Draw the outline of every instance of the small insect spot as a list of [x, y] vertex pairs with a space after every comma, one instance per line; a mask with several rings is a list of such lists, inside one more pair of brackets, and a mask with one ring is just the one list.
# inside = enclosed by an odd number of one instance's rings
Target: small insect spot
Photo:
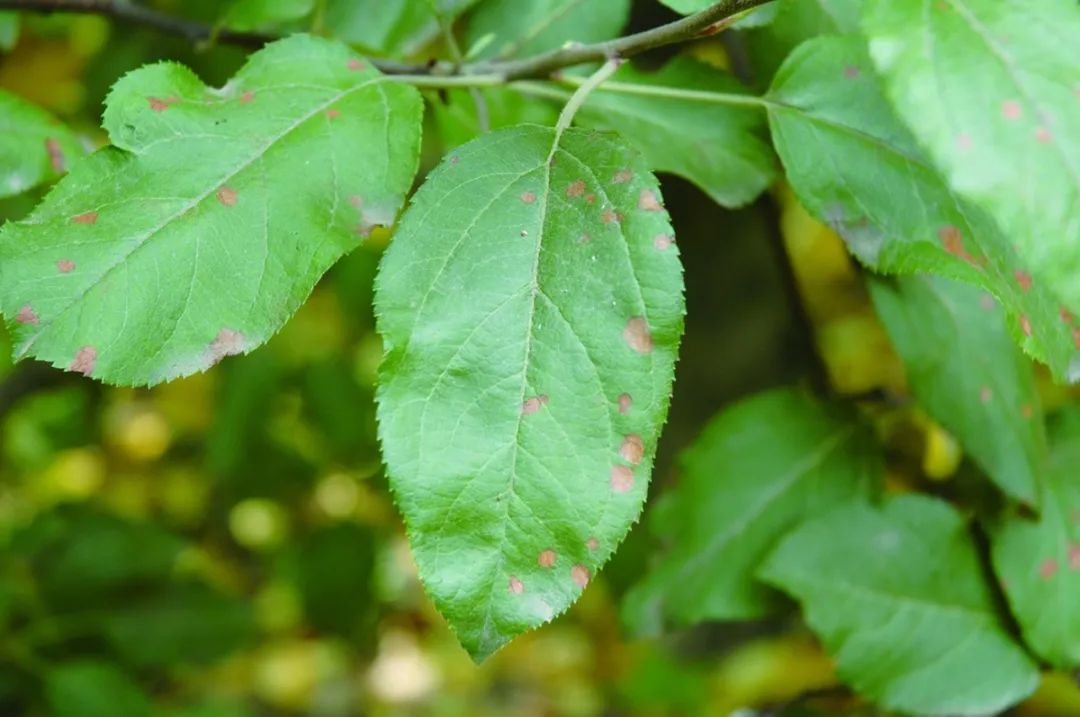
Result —
[[1020, 326], [1022, 331], [1025, 336], [1030, 337], [1032, 334], [1032, 326], [1028, 317], [1022, 314], [1019, 318]]
[[1052, 558], [1048, 558], [1041, 563], [1039, 570], [1039, 574], [1042, 579], [1047, 580], [1051, 579], [1056, 573], [1058, 569], [1058, 564], [1056, 559]]
[[62, 273], [70, 273], [75, 270], [76, 266], [75, 262], [70, 260], [64, 259], [57, 261], [56, 265], [58, 270]]
[[530, 415], [539, 411], [541, 407], [547, 405], [549, 401], [549, 397], [546, 395], [541, 395], [529, 398], [524, 401], [522, 405], [522, 415]]
[[1035, 131], [1035, 139], [1039, 142], [1045, 144], [1052, 142], [1052, 134], [1048, 128], [1044, 126], [1038, 126]]
[[575, 198], [583, 196], [586, 190], [586, 183], [580, 179], [573, 182], [567, 187], [566, 192], [567, 197], [571, 198]]
[[245, 337], [241, 332], [223, 327], [211, 343], [208, 350], [209, 356], [209, 362], [211, 366], [216, 364], [226, 357], [239, 355], [243, 353], [245, 346]]
[[610, 477], [610, 484], [613, 491], [620, 494], [624, 494], [630, 492], [634, 485], [634, 478], [632, 470], [628, 467], [620, 465], [612, 466]]
[[625, 460], [634, 465], [640, 464], [644, 454], [644, 443], [640, 436], [636, 434], [629, 434], [624, 439], [619, 450], [619, 455]]
[[1031, 404], [1023, 404], [1021, 407], [1021, 414], [1024, 419], [1031, 419], [1035, 413]]
[[956, 141], [958, 149], [962, 152], [966, 152], [970, 150], [972, 146], [972, 139], [970, 135], [965, 133], [961, 133], [957, 135]]
[[97, 353], [96, 349], [90, 346], [85, 346], [79, 350], [69, 367], [69, 371], [81, 374], [85, 376], [90, 376], [95, 368], [97, 357]]
[[571, 579], [576, 586], [583, 589], [586, 587], [589, 582], [591, 576], [589, 570], [584, 566], [580, 564], [576, 564], [570, 570]]
[[537, 198], [536, 194], [530, 191], [525, 191], [520, 196], [521, 201], [526, 204], [531, 204], [535, 202]]
[[626, 415], [631, 409], [633, 401], [631, 395], [627, 393], [624, 393], [619, 396], [617, 401], [620, 414]]
[[508, 589], [511, 594], [520, 595], [524, 592], [524, 585], [516, 576], [510, 576]]
[[39, 317], [30, 305], [25, 305], [16, 313], [15, 321], [20, 324], [38, 325], [40, 322]]
[[217, 192], [216, 195], [221, 204], [228, 207], [232, 207], [236, 205], [238, 200], [238, 195], [235, 190], [227, 186], [221, 186]]
[[46, 149], [50, 160], [50, 164], [53, 170], [58, 173], [63, 173], [66, 169], [66, 160], [60, 145], [56, 139], [49, 137], [46, 141]]
[[636, 316], [629, 319], [623, 331], [623, 337], [627, 344], [635, 351], [642, 354], [647, 354], [653, 351], [654, 345], [652, 336], [645, 318], [640, 316]]
[[249, 104], [253, 101], [255, 96], [252, 91], [245, 91], [240, 95], [239, 100], [241, 104]]
[[616, 172], [612, 180], [614, 184], [623, 184], [631, 181], [634, 175], [632, 171], [624, 168]]
[[72, 222], [78, 224], [87, 225], [91, 225], [95, 224], [99, 216], [97, 212], [92, 211], [77, 215], [72, 217]]
[[858, 77], [860, 73], [860, 70], [857, 66], [849, 65], [844, 68], [843, 74], [845, 78], [850, 79], [854, 79]]
[[540, 566], [546, 568], [550, 568], [555, 565], [557, 558], [556, 553], [550, 549], [546, 549], [539, 553], [537, 561]]
[[599, 547], [599, 541], [594, 537], [589, 537], [586, 542], [586, 547], [591, 551], [596, 551]]
[[674, 237], [664, 234], [659, 234], [654, 239], [654, 247], [660, 251], [665, 251], [671, 246], [674, 241]]
[[348, 61], [347, 66], [350, 71], [360, 71], [364, 69], [365, 65], [360, 59], [353, 58]]
[[1007, 100], [1002, 103], [1001, 108], [1001, 113], [1004, 119], [1011, 121], [1017, 121], [1022, 115], [1022, 109], [1019, 103], [1013, 100]]
[[1032, 287], [1032, 279], [1029, 273], [1018, 269], [1014, 274], [1016, 281], [1024, 292], [1030, 291]]
[[638, 206], [641, 210], [656, 212], [662, 211], [663, 207], [660, 203], [655, 193], [650, 189], [646, 188], [641, 191], [639, 197]]
[[992, 400], [993, 394], [992, 390], [987, 386], [983, 386], [980, 390], [980, 401], [984, 404], [988, 404]]
[[326, 113], [327, 119], [332, 120], [337, 119], [341, 114], [340, 110], [334, 108], [330, 108]]
[[1080, 571], [1080, 543], [1074, 543], [1069, 547], [1068, 560], [1069, 568], [1073, 571]]

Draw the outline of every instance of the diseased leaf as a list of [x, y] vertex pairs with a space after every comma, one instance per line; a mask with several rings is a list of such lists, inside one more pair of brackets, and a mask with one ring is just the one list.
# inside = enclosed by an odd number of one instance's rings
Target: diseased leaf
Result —
[[1015, 255], [1009, 240], [987, 215], [954, 194], [926, 159], [885, 101], [861, 39], [828, 37], [812, 40], [799, 47], [780, 70], [767, 97], [770, 124], [775, 144], [794, 190], [808, 210], [837, 230], [862, 262], [883, 273], [934, 273], [975, 284], [995, 295], [1007, 310], [1011, 332], [1028, 353], [1050, 365], [1060, 378], [1080, 370], [1077, 348], [1080, 328], [1070, 312], [1064, 311], [1048, 287], [1033, 279], [1025, 263]]
[[846, 502], [869, 497], [884, 470], [872, 438], [844, 411], [817, 401], [799, 389], [780, 389], [761, 394], [730, 407], [713, 419], [682, 459], [679, 486], [667, 496], [664, 508], [672, 547], [644, 581], [632, 590], [624, 602], [623, 619], [638, 631], [651, 631], [666, 619], [684, 625], [708, 619], [728, 620], [757, 618], [778, 607], [777, 593], [756, 579], [755, 570], [785, 533], [803, 518], [824, 512]]
[[[996, 219], [1037, 283], [1053, 290], [1072, 313], [1080, 312], [1080, 145], [1080, 5], [1071, 0], [867, 0], [864, 24], [875, 64], [885, 78], [890, 100], [959, 194], [978, 203]], [[1037, 337], [1051, 328], [1032, 323]], [[1080, 379], [1080, 365], [1076, 365], [1073, 378]]]
[[235, 0], [228, 8], [222, 23], [233, 29], [247, 31], [276, 26], [287, 22], [299, 20], [309, 15], [314, 10], [315, 0]]
[[1028, 696], [1038, 684], [1038, 670], [1021, 646], [1012, 641], [995, 610], [993, 596], [985, 582], [971, 538], [961, 517], [947, 504], [925, 496], [909, 495], [890, 500], [881, 510], [867, 506], [848, 506], [811, 520], [789, 534], [759, 571], [761, 576], [801, 601], [806, 619], [836, 661], [840, 678], [866, 697], [886, 707], [922, 715], [992, 715]]
[[49, 714], [55, 717], [149, 717], [151, 710], [150, 700], [143, 690], [126, 674], [110, 663], [94, 660], [77, 660], [63, 663], [51, 668], [44, 676], [45, 700], [49, 708]]
[[361, 241], [375, 225], [391, 225], [414, 176], [418, 156], [421, 102], [415, 89], [390, 81], [340, 44], [300, 35], [266, 46], [221, 91], [207, 88], [183, 66], [158, 63], [125, 76], [109, 95], [104, 122], [114, 145], [79, 163], [25, 222], [6, 224], [0, 234], [0, 306], [14, 332], [16, 357], [32, 356], [106, 382], [128, 385], [152, 384], [205, 369], [226, 356], [247, 352], [266, 341], [300, 305], [324, 271]]
[[483, 58], [495, 57], [526, 56], [554, 49], [573, 42], [590, 43], [616, 38], [628, 21], [631, 0], [484, 0], [470, 15], [467, 27], [467, 46], [481, 47], [478, 42], [489, 35], [494, 37], [477, 56]]
[[1042, 510], [1037, 518], [1026, 517], [1014, 510], [992, 530], [994, 564], [1010, 604], [1028, 644], [1042, 657], [1058, 667], [1075, 668], [1080, 665], [1080, 612], [1077, 608], [1077, 597], [1080, 593], [1080, 483], [1076, 480], [1080, 457], [1080, 412], [1073, 408], [1052, 422], [1050, 434], [1052, 448], [1050, 460], [1043, 475]]
[[13, 196], [45, 182], [54, 180], [66, 172], [72, 163], [83, 154], [82, 148], [71, 131], [43, 110], [16, 95], [0, 90], [0, 197]]
[[920, 405], [949, 430], [1002, 490], [1019, 500], [1034, 504], [1039, 500], [1039, 475], [1046, 455], [1046, 438], [1031, 365], [1009, 337], [1000, 308], [976, 287], [939, 277], [914, 276], [871, 280], [869, 285], [876, 309], [905, 364], [911, 388]]
[[435, 38], [440, 32], [439, 14], [451, 21], [478, 1], [476, 0], [327, 0], [325, 26], [332, 35], [348, 42], [358, 44], [368, 49], [387, 54], [408, 55], [416, 53]]
[[[671, 172], [691, 180], [724, 207], [739, 207], [756, 198], [775, 179], [776, 163], [767, 139], [764, 120], [758, 108], [717, 104], [695, 100], [601, 91], [592, 94], [577, 117], [578, 124], [617, 131], [642, 151], [655, 171]], [[735, 79], [684, 56], [670, 62], [657, 72], [646, 74], [627, 64], [613, 77], [613, 81], [642, 87], [742, 95], [746, 91]]]
[[417, 193], [384, 259], [377, 282], [376, 308], [386, 349], [378, 393], [380, 434], [391, 480], [426, 588], [465, 646], [477, 659], [485, 658], [516, 635], [554, 618], [575, 600], [636, 519], [644, 501], [656, 443], [666, 415], [684, 312], [680, 262], [656, 182], [642, 158], [613, 136], [590, 131], [524, 126], [487, 134], [454, 152]]

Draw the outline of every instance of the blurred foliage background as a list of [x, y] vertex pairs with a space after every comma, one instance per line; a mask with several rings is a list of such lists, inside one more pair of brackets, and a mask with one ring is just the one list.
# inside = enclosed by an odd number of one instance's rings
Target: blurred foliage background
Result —
[[[253, 355], [227, 361], [209, 373], [151, 390], [112, 389], [32, 364], [10, 365], [8, 339], [0, 333], [0, 715], [224, 717], [255, 715], [786, 715], [878, 715], [836, 684], [831, 662], [795, 618], [740, 625], [707, 624], [652, 640], [632, 640], [619, 628], [618, 599], [646, 568], [653, 545], [639, 526], [569, 614], [515, 642], [479, 668], [473, 665], [423, 594], [383, 473], [376, 439], [373, 392], [381, 348], [371, 313], [372, 282], [386, 234], [342, 260], [278, 337]], [[677, 230], [687, 272], [688, 321], [670, 419], [659, 453], [652, 494], [677, 479], [674, 459], [718, 409], [736, 398], [783, 383], [811, 383], [872, 406], [899, 402], [878, 427], [889, 449], [891, 483], [963, 495], [963, 458], [950, 436], [914, 409], [903, 409], [904, 375], [867, 298], [861, 277], [836, 236], [810, 219], [782, 186], [743, 211], [723, 211], [689, 183], [666, 177], [664, 193]], [[224, 82], [246, 57], [236, 47], [205, 47], [91, 16], [27, 17], [0, 59], [0, 86], [47, 109], [79, 131], [92, 148], [105, 140], [97, 126], [103, 98], [117, 76], [144, 63], [168, 57], [189, 64], [212, 85]], [[780, 52], [802, 37], [799, 28], [774, 27], [705, 42], [689, 51], [740, 71], [751, 84], [762, 85]], [[1080, 715], [1080, 691], [1068, 676], [1058, 675], [1015, 714], [1029, 716]], [[206, 20], [219, 15], [218, 2], [159, 2], [159, 6]], [[638, 2], [631, 23], [638, 29], [673, 19], [654, 3]], [[0, 220], [19, 218], [41, 197], [40, 191], [0, 203]], [[1043, 399], [1050, 408], [1069, 400], [1068, 392], [1043, 380]], [[428, 132], [430, 160], [449, 138]]]

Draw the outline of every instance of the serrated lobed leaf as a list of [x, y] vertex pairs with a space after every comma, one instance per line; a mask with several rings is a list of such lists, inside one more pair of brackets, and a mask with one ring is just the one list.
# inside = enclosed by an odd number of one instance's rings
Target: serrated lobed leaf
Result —
[[1057, 667], [1072, 669], [1080, 666], [1080, 611], [1077, 607], [1080, 590], [1080, 483], [1076, 480], [1080, 457], [1080, 413], [1074, 408], [1055, 418], [1051, 425], [1051, 456], [1044, 473], [1040, 515], [1034, 519], [1014, 509], [992, 528], [992, 551], [995, 569], [1025, 638], [1035, 652]]
[[774, 142], [795, 192], [809, 211], [836, 229], [845, 239], [853, 253], [871, 268], [888, 273], [934, 273], [980, 286], [998, 298], [1008, 312], [1011, 332], [1028, 353], [1048, 364], [1059, 378], [1079, 371], [1080, 326], [1047, 285], [1032, 278], [1029, 268], [1015, 253], [1008, 238], [987, 215], [956, 195], [928, 162], [886, 102], [861, 39], [828, 37], [805, 42], [790, 56], [776, 76], [768, 95], [769, 118]]
[[84, 152], [72, 132], [45, 111], [16, 95], [0, 90], [0, 197], [12, 196], [43, 183], [61, 177]]
[[204, 369], [226, 356], [246, 352], [266, 341], [303, 302], [320, 276], [343, 254], [356, 246], [374, 225], [391, 225], [412, 181], [418, 158], [422, 103], [415, 89], [388, 80], [342, 45], [306, 36], [293, 36], [258, 51], [224, 90], [210, 90], [182, 65], [160, 64], [139, 69], [119, 81], [108, 98], [104, 124], [114, 145], [80, 162], [25, 222], [7, 224], [0, 233], [0, 307], [13, 331], [17, 357], [29, 355], [107, 382], [130, 385], [153, 384]]
[[1000, 308], [994, 302], [987, 302], [977, 287], [934, 276], [911, 276], [892, 279], [872, 278], [869, 284], [875, 307], [904, 362], [910, 386], [921, 407], [955, 434], [963, 446], [1003, 491], [1033, 506], [1039, 502], [1039, 480], [1046, 455], [1046, 441], [1041, 410], [1031, 364], [1010, 340]]
[[[764, 120], [758, 108], [709, 103], [693, 100], [600, 91], [592, 94], [577, 116], [578, 124], [617, 131], [643, 152], [654, 171], [675, 173], [695, 183], [726, 208], [742, 206], [757, 197], [776, 177], [776, 161], [767, 140]], [[627, 64], [611, 80], [635, 86], [741, 95], [745, 90], [735, 79], [718, 70], [686, 57], [673, 59], [657, 72], [642, 72]]]
[[641, 158], [613, 136], [589, 131], [522, 126], [488, 134], [455, 151], [419, 190], [383, 260], [377, 284], [376, 311], [386, 349], [378, 393], [380, 434], [393, 489], [408, 526], [414, 555], [429, 594], [474, 658], [483, 659], [518, 634], [547, 621], [567, 608], [613, 551], [642, 509], [656, 443], [667, 411], [684, 310], [680, 262], [656, 181]]
[[484, 0], [472, 13], [468, 19], [466, 39], [469, 47], [477, 46], [489, 36], [493, 38], [477, 55], [481, 57], [495, 57], [526, 56], [552, 50], [571, 42], [590, 43], [616, 38], [629, 19], [631, 0]]
[[801, 525], [784, 540], [761, 569], [760, 576], [796, 597], [803, 605], [805, 618], [837, 662], [839, 677], [865, 696], [885, 707], [923, 715], [993, 715], [1029, 695], [1039, 682], [1038, 670], [1021, 646], [1012, 641], [998, 615], [969, 534], [961, 517], [947, 504], [925, 496], [909, 495], [892, 499], [881, 510], [867, 505], [845, 507]]
[[[1072, 0], [869, 0], [863, 24], [870, 41], [870, 54], [882, 75], [894, 106], [960, 195], [975, 201], [994, 217], [1027, 265], [1036, 283], [1048, 285], [1071, 312], [1080, 313], [1080, 54], [1080, 7]], [[1034, 326], [1036, 334], [1049, 330], [1045, 327]]]
[[685, 625], [708, 619], [727, 620], [758, 618], [775, 610], [779, 603], [775, 591], [756, 580], [755, 571], [783, 535], [805, 517], [825, 512], [847, 502], [868, 498], [880, 481], [884, 469], [875, 445], [851, 414], [820, 402], [798, 389], [777, 389], [744, 400], [717, 415], [681, 459], [682, 470], [678, 487], [666, 497], [665, 514], [674, 518], [669, 522], [671, 549], [624, 601], [624, 621], [640, 632], [649, 632], [666, 620]]

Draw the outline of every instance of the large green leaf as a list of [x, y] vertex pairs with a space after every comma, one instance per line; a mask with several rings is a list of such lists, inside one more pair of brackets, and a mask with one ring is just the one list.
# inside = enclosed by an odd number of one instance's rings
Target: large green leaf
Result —
[[484, 0], [471, 15], [467, 28], [467, 39], [470, 47], [484, 48], [478, 52], [479, 57], [530, 55], [554, 49], [570, 42], [590, 43], [611, 39], [619, 34], [629, 18], [631, 0]]
[[1080, 667], [1080, 612], [1077, 608], [1077, 597], [1080, 593], [1080, 484], [1077, 480], [1077, 468], [1080, 464], [1080, 412], [1073, 408], [1051, 424], [1051, 458], [1044, 475], [1042, 509], [1037, 519], [1022, 515], [1014, 510], [993, 530], [993, 554], [995, 567], [1026, 640], [1039, 655], [1057, 666], [1068, 668]]
[[126, 674], [110, 663], [93, 660], [82, 660], [63, 663], [51, 668], [44, 676], [45, 699], [52, 717], [149, 717], [152, 711], [149, 699], [143, 690]]
[[0, 90], [0, 197], [12, 196], [64, 174], [72, 163], [83, 154], [82, 149], [72, 132], [43, 110], [15, 95]]
[[440, 32], [440, 15], [450, 21], [473, 4], [478, 0], [327, 0], [325, 26], [333, 36], [382, 53], [408, 55], [418, 51]]
[[306, 36], [295, 36], [264, 47], [222, 90], [207, 89], [188, 69], [172, 64], [149, 65], [124, 77], [109, 95], [104, 122], [114, 145], [80, 162], [25, 222], [6, 224], [0, 235], [0, 307], [14, 332], [17, 357], [29, 355], [106, 382], [129, 385], [152, 384], [205, 369], [224, 357], [246, 352], [266, 341], [301, 304], [325, 270], [366, 236], [373, 226], [391, 224], [412, 181], [418, 159], [421, 101], [415, 89], [388, 80], [342, 45]]
[[590, 131], [524, 126], [488, 134], [455, 151], [420, 189], [383, 261], [377, 285], [376, 307], [386, 350], [379, 393], [380, 433], [393, 488], [408, 526], [422, 580], [466, 648], [477, 658], [486, 657], [517, 634], [552, 619], [570, 605], [627, 532], [642, 508], [659, 431], [666, 415], [684, 312], [680, 261], [657, 184], [642, 158], [613, 136]]
[[789, 535], [763, 566], [760, 575], [801, 601], [807, 621], [836, 660], [839, 677], [865, 696], [886, 707], [924, 715], [968, 715], [995, 714], [1033, 692], [1038, 682], [1038, 670], [1021, 646], [1012, 641], [997, 614], [966, 524], [948, 504], [924, 496], [910, 495], [893, 499], [880, 511], [869, 506], [849, 506], [809, 521]]
[[664, 618], [684, 625], [707, 619], [746, 619], [759, 617], [777, 608], [776, 592], [756, 580], [755, 570], [785, 533], [806, 516], [824, 512], [848, 501], [867, 498], [883, 469], [872, 438], [845, 412], [819, 402], [800, 390], [786, 389], [767, 392], [730, 407], [714, 418], [681, 461], [683, 469], [677, 489], [666, 497], [665, 514], [675, 517], [669, 523], [671, 548], [645, 580], [631, 591], [624, 604], [624, 620], [639, 631], [653, 631]]
[[1069, 310], [1080, 313], [1080, 83], [1080, 4], [1068, 0], [868, 0], [864, 21], [874, 62], [884, 76], [892, 103], [961, 195], [973, 199], [992, 214], [1030, 268], [1035, 283], [1055, 290]]
[[912, 391], [923, 408], [956, 435], [971, 456], [1003, 490], [1019, 500], [1033, 504], [1039, 501], [1038, 479], [1046, 453], [1045, 433], [1031, 364], [1015, 346], [1007, 332], [1001, 310], [994, 303], [984, 302], [981, 290], [973, 286], [938, 277], [916, 276], [871, 280], [870, 287], [875, 307], [905, 364]]
[[[675, 173], [696, 183], [717, 202], [728, 207], [741, 206], [751, 201], [773, 181], [776, 171], [774, 155], [766, 138], [764, 119], [756, 108], [709, 103], [695, 100], [627, 93], [598, 91], [592, 94], [577, 118], [579, 124], [617, 131], [642, 151], [654, 170]], [[677, 58], [655, 73], [642, 72], [628, 65], [619, 70], [612, 80], [647, 89], [653, 88], [729, 94], [746, 92], [738, 82], [724, 73], [688, 58]]]
[[826, 37], [801, 44], [780, 70], [768, 95], [768, 111], [775, 144], [797, 195], [809, 211], [838, 230], [856, 256], [870, 267], [888, 273], [936, 273], [981, 286], [1000, 300], [1009, 315], [1010, 330], [1027, 352], [1044, 361], [1061, 377], [1080, 372], [1076, 343], [1080, 337], [1073, 318], [1044, 285], [1033, 281], [1027, 265], [1016, 256], [1009, 240], [986, 214], [957, 197], [927, 161], [885, 100], [861, 39]]

